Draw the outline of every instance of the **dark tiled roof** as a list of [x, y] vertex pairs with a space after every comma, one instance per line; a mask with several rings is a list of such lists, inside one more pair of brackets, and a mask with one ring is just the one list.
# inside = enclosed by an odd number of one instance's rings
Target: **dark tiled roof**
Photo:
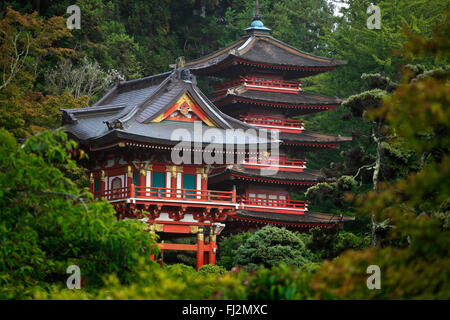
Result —
[[321, 68], [332, 68], [346, 64], [347, 62], [323, 57], [316, 56], [299, 50], [268, 35], [253, 35], [251, 36], [245, 36], [232, 44], [222, 49], [200, 58], [186, 63], [186, 67], [191, 69], [194, 72], [199, 71], [203, 71], [227, 62], [233, 59], [238, 59], [244, 61], [256, 63], [290, 67]]
[[236, 214], [233, 218], [241, 218], [255, 220], [262, 220], [268, 223], [272, 222], [277, 223], [287, 223], [310, 224], [328, 224], [345, 222], [354, 220], [354, 217], [342, 216], [330, 214], [313, 212], [308, 211], [304, 214], [291, 214], [253, 211], [245, 210], [238, 210]]
[[255, 101], [285, 104], [298, 105], [303, 105], [308, 106], [310, 105], [319, 106], [338, 105], [343, 101], [336, 97], [331, 97], [306, 91], [301, 91], [298, 93], [292, 93], [272, 92], [256, 90], [247, 90], [243, 85], [229, 90], [228, 90], [227, 94], [217, 99], [213, 99], [214, 102], [219, 104], [223, 100], [232, 97], [248, 99]]
[[[225, 167], [223, 171], [210, 175], [209, 178], [213, 181], [220, 176], [229, 175], [233, 175], [246, 178], [244, 179], [262, 179], [275, 180], [280, 182], [284, 182], [288, 183], [293, 181], [296, 182], [314, 183], [326, 181], [326, 178], [320, 171], [306, 168], [301, 172], [293, 172], [279, 171], [273, 174], [262, 175], [261, 170], [257, 169], [252, 169], [246, 168], [241, 164], [237, 165], [232, 165]], [[266, 172], [271, 173], [268, 169]]]
[[302, 133], [290, 133], [280, 132], [279, 138], [283, 141], [288, 142], [300, 142], [323, 143], [339, 143], [349, 141], [353, 139], [350, 137], [343, 137], [339, 135], [338, 136], [334, 135], [324, 134], [306, 130], [303, 130]]
[[[162, 122], [151, 122], [158, 116], [167, 110], [185, 93], [189, 93], [200, 107], [216, 125], [218, 131], [222, 133], [224, 143], [228, 143], [225, 129], [240, 128], [245, 129], [253, 127], [230, 117], [219, 111], [197, 87], [195, 83], [195, 77], [191, 76], [187, 79], [181, 77], [182, 69], [173, 72], [123, 83], [116, 85], [93, 107], [80, 109], [63, 109], [63, 122], [69, 134], [79, 140], [92, 144], [99, 144], [121, 138], [129, 138], [138, 141], [158, 142], [173, 145], [181, 141], [194, 141], [194, 122], [166, 121]], [[176, 138], [172, 139], [172, 133], [177, 129], [183, 129], [191, 134]], [[251, 140], [260, 143], [268, 143], [267, 139], [259, 138]], [[245, 136], [246, 144], [250, 144], [249, 137]], [[212, 142], [203, 140], [204, 144]]]

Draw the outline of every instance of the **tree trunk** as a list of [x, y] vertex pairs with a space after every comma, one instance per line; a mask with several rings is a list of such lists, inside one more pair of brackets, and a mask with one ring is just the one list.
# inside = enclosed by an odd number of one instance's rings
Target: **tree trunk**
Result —
[[[377, 128], [372, 130], [372, 137], [377, 146], [376, 149], [376, 160], [373, 175], [373, 190], [376, 191], [378, 186], [379, 175], [381, 166], [382, 148], [381, 140], [380, 135], [380, 124], [377, 124]], [[376, 235], [377, 224], [375, 220], [375, 217], [372, 213], [371, 220], [371, 247], [379, 246], [381, 239]]]
[[376, 149], [376, 160], [373, 175], [373, 190], [377, 190], [378, 185], [379, 175], [381, 167], [382, 149], [382, 141], [380, 137], [380, 125], [378, 125], [377, 127], [376, 134], [373, 130], [372, 136], [377, 146]]

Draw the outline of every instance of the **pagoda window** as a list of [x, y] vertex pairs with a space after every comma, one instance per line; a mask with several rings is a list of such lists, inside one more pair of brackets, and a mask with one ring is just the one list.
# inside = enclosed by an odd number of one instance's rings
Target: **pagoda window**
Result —
[[196, 175], [192, 174], [184, 174], [183, 177], [183, 189], [188, 189], [186, 192], [186, 198], [194, 198], [195, 196], [194, 197], [196, 186]]
[[[139, 174], [138, 172], [134, 172], [133, 177], [133, 183], [137, 188], [139, 185]], [[135, 190], [135, 197], [138, 197], [138, 189], [136, 188]]]
[[122, 185], [122, 181], [118, 176], [111, 181], [111, 185], [112, 193], [113, 198], [118, 198], [121, 191]]
[[268, 203], [271, 204], [275, 203], [276, 205], [278, 198], [278, 196], [277, 195], [269, 194], [268, 197]]
[[152, 177], [152, 196], [156, 196], [160, 197], [165, 193], [166, 183], [166, 176], [165, 172], [153, 172]]
[[95, 179], [94, 182], [94, 193], [95, 195], [99, 195], [100, 193], [100, 179]]
[[258, 204], [262, 204], [261, 205], [266, 203], [266, 201], [267, 195], [265, 194], [257, 194], [257, 200]]

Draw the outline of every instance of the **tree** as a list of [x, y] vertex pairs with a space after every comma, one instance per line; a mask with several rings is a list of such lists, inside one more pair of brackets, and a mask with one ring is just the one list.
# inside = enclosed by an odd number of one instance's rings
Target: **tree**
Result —
[[74, 66], [72, 62], [68, 59], [58, 64], [56, 68], [47, 73], [45, 77], [47, 90], [53, 94], [61, 94], [64, 92], [68, 92], [73, 95], [76, 99], [81, 96], [85, 95], [92, 97], [99, 93], [101, 93], [113, 83], [116, 79], [125, 78], [115, 70], [104, 71], [99, 65], [97, 61], [91, 61], [86, 57], [84, 57], [78, 66]]
[[[449, 71], [442, 70], [418, 76], [406, 70], [403, 79], [391, 97], [387, 98], [382, 107], [371, 112], [371, 117], [384, 119], [395, 131], [396, 135], [418, 154], [428, 154], [422, 169], [394, 182], [380, 184], [378, 189], [363, 195], [353, 197], [361, 213], [373, 215], [379, 220], [390, 219], [395, 226], [387, 232], [390, 238], [400, 237], [408, 239], [409, 243], [405, 248], [388, 247], [367, 249], [360, 252], [348, 252], [331, 262], [325, 263], [322, 269], [317, 272], [312, 284], [318, 298], [328, 297], [352, 299], [450, 299], [449, 271], [448, 266], [450, 262], [450, 232], [443, 217], [448, 216], [448, 200], [450, 196], [450, 160], [449, 149], [450, 111], [448, 107], [450, 100], [448, 88]], [[414, 35], [408, 30], [409, 37], [403, 48], [405, 55], [423, 55], [438, 59], [448, 57], [450, 29], [450, 12], [444, 23], [436, 26], [430, 39]], [[381, 268], [382, 290], [368, 290], [365, 282], [368, 276], [366, 270], [368, 265], [377, 265]]]
[[4, 130], [0, 129], [0, 259], [0, 297], [5, 298], [29, 297], [34, 286], [47, 287], [56, 283], [64, 284], [67, 278], [66, 268], [71, 265], [79, 265], [86, 285], [99, 285], [104, 274], [114, 272], [118, 273], [122, 282], [127, 284], [135, 275], [135, 263], [140, 256], [150, 263], [149, 255], [157, 253], [155, 241], [149, 233], [144, 232], [141, 223], [123, 220], [117, 221], [113, 207], [106, 201], [94, 201], [87, 188], [81, 190], [56, 167], [62, 165], [73, 167], [77, 166], [69, 154], [76, 146], [75, 142], [68, 140], [64, 131], [44, 132], [26, 140], [23, 145], [19, 145], [11, 134]]
[[239, 233], [227, 237], [223, 237], [220, 241], [219, 246], [220, 250], [218, 251], [217, 260], [217, 264], [223, 267], [229, 271], [233, 266], [233, 261], [236, 255], [236, 253], [240, 246], [244, 244], [251, 235], [249, 232], [243, 232]]
[[259, 266], [270, 267], [283, 263], [289, 265], [301, 266], [310, 263], [311, 256], [311, 252], [307, 249], [302, 241], [290, 231], [283, 228], [279, 228], [271, 226], [265, 226], [250, 237], [246, 241], [243, 245], [238, 248], [234, 261], [234, 265], [243, 266], [250, 268], [254, 268]]
[[51, 121], [53, 129], [61, 124], [53, 122], [55, 112], [59, 112], [60, 105], [51, 110], [47, 109], [56, 100], [66, 101], [70, 105], [82, 106], [87, 104], [85, 97], [70, 101], [70, 97], [65, 96], [59, 97], [45, 97], [42, 93], [35, 89], [39, 75], [39, 70], [45, 69], [53, 61], [71, 55], [74, 51], [60, 45], [59, 41], [70, 36], [70, 32], [66, 27], [62, 17], [54, 17], [47, 20], [38, 17], [36, 13], [22, 15], [8, 7], [5, 17], [0, 20], [0, 49], [0, 69], [3, 75], [0, 85], [0, 126], [9, 130], [17, 137], [23, 138], [40, 130]]
[[350, 232], [342, 231], [339, 230], [338, 226], [328, 228], [313, 228], [308, 232], [311, 234], [311, 238], [307, 246], [310, 250], [322, 260], [329, 259], [333, 259], [337, 257], [347, 250], [361, 250], [367, 247], [369, 244], [368, 238], [364, 236], [358, 236]]

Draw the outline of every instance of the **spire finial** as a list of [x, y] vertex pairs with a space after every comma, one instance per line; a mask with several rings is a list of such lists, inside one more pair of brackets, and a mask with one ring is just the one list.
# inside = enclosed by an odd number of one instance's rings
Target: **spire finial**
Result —
[[259, 20], [263, 18], [263, 17], [259, 12], [259, 11], [261, 8], [259, 5], [259, 0], [256, 0], [256, 5], [254, 7], [254, 11], [253, 20]]

